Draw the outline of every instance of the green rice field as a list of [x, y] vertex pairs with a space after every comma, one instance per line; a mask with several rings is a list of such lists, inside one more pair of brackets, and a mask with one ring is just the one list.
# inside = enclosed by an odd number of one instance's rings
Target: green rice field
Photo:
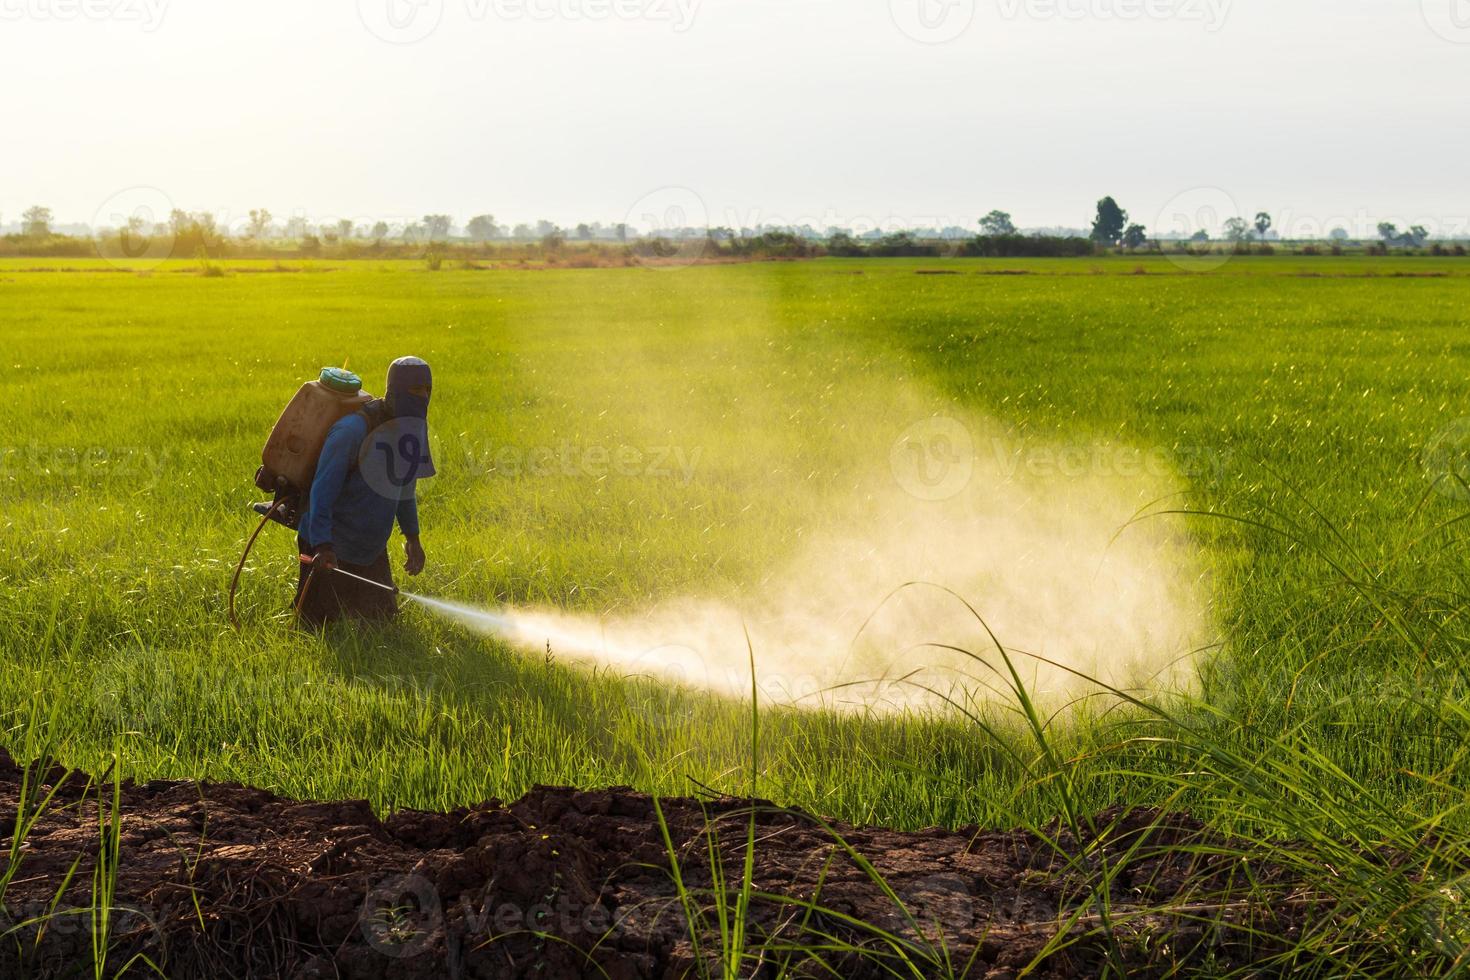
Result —
[[1154, 508], [1198, 555], [1215, 632], [1188, 691], [1110, 710], [1064, 709], [1039, 733], [1016, 701], [989, 700], [972, 716], [769, 708], [762, 719], [758, 793], [847, 820], [909, 828], [1043, 821], [1059, 809], [1173, 801], [1232, 827], [1263, 822], [1298, 837], [1350, 819], [1413, 836], [1428, 827], [1464, 829], [1467, 684], [1465, 489], [1458, 460], [1470, 410], [1470, 264], [1453, 258], [1240, 258], [1205, 272], [1155, 257], [1084, 260], [828, 260], [666, 268], [427, 268], [422, 262], [230, 262], [208, 277], [192, 262], [129, 270], [100, 261], [19, 259], [0, 261], [0, 398], [7, 407], [0, 437], [0, 712], [6, 749], [90, 768], [117, 750], [126, 776], [237, 780], [303, 798], [365, 797], [378, 807], [441, 808], [518, 795], [534, 784], [618, 785], [668, 793], [745, 788], [751, 752], [748, 704], [517, 648], [410, 608], [390, 627], [302, 633], [288, 619], [295, 553], [287, 531], [268, 528], [243, 577], [240, 632], [225, 615], [230, 572], [253, 525], [251, 481], [268, 428], [292, 392], [323, 365], [347, 363], [375, 386], [392, 357], [418, 353], [436, 366], [433, 425], [439, 474], [420, 494], [430, 566], [414, 590], [465, 602], [613, 616], [693, 593], [736, 601], [824, 532], [872, 519], [867, 504], [892, 490], [891, 450], [905, 428], [937, 416], [981, 419], [1021, 447], [1115, 443], [1142, 448], [1167, 464], [1174, 493]]

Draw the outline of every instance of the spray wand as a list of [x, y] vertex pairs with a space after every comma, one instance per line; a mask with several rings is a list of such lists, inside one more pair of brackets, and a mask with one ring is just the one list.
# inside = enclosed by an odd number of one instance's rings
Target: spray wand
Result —
[[[334, 567], [330, 570], [374, 587], [388, 591], [396, 595], [403, 594], [400, 589], [345, 570], [339, 567]], [[301, 554], [298, 558], [302, 564], [313, 569], [312, 575], [326, 566], [319, 568], [315, 565], [315, 560], [312, 556]]]

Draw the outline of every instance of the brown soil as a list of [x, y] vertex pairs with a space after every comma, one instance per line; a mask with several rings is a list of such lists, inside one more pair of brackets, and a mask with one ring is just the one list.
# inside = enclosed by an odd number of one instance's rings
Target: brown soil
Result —
[[[683, 879], [703, 909], [697, 949], [676, 890], [653, 799], [631, 791], [537, 788], [512, 805], [491, 802], [449, 813], [402, 811], [380, 821], [363, 801], [298, 802], [239, 785], [161, 781], [122, 785], [120, 851], [107, 976], [140, 953], [171, 977], [647, 977], [718, 976], [719, 928], [711, 890], [711, 839], [733, 893], [740, 881], [751, 801], [666, 799], [661, 804]], [[1034, 977], [1096, 974], [1109, 960], [1135, 974], [1161, 973], [1187, 962], [1227, 969], [1267, 953], [1262, 936], [1289, 936], [1306, 908], [1299, 900], [1262, 907], [1231, 875], [1280, 882], [1270, 868], [1185, 845], [1208, 842], [1198, 824], [1145, 811], [1103, 814], [1081, 841], [1058, 833], [1062, 852], [1089, 856], [1071, 865], [1042, 837], [1031, 833], [930, 830], [910, 833], [855, 828], [756, 803], [755, 888], [749, 936], [771, 948], [763, 966], [747, 962], [741, 976], [778, 976], [784, 962], [796, 976], [1014, 976], [1053, 945]], [[62, 788], [27, 836], [2, 902], [15, 933], [0, 948], [2, 976], [91, 975], [93, 939], [90, 915], [99, 842], [97, 794], [82, 775], [32, 769], [44, 785]], [[19, 809], [22, 769], [0, 752], [0, 820], [8, 852]], [[830, 973], [799, 962], [828, 936], [865, 951], [823, 952]], [[876, 869], [910, 915], [836, 841], [835, 832]], [[1093, 887], [1111, 872], [1108, 942]]]

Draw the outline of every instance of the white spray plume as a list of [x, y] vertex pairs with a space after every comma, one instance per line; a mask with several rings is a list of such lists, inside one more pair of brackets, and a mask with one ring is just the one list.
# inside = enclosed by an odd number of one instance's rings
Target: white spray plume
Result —
[[[468, 626], [516, 645], [639, 675], [737, 697], [750, 694], [748, 634], [761, 695], [766, 702], [889, 709], [943, 705], [945, 697], [986, 699], [1005, 688], [1004, 667], [986, 628], [1006, 647], [1032, 693], [1050, 701], [1088, 689], [1072, 673], [1027, 655], [1035, 654], [1116, 687], [1134, 690], [1186, 686], [1194, 672], [1190, 655], [1213, 641], [1207, 582], [1193, 542], [1178, 517], [1135, 518], [1143, 508], [1181, 489], [1180, 481], [1165, 468], [1164, 455], [1116, 447], [1076, 447], [1068, 451], [971, 433], [999, 431], [972, 421], [961, 434], [972, 463], [927, 479], [924, 440], [959, 423], [945, 419], [919, 428], [918, 446], [899, 441], [885, 489], [874, 493], [861, 524], [807, 542], [767, 587], [740, 600], [688, 597], [632, 615], [601, 617], [543, 608], [490, 611], [428, 599], [428, 605]], [[918, 470], [903, 472], [904, 454], [912, 448]]]

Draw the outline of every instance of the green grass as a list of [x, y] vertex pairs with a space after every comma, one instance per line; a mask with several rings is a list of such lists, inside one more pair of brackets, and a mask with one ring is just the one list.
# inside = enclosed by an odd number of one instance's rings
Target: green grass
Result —
[[[1206, 517], [1177, 517], [1204, 550], [1226, 647], [1207, 667], [1199, 705], [1181, 710], [1231, 759], [1307, 748], [1405, 824], [1457, 804], [1465, 791], [1464, 543], [1458, 499], [1431, 491], [1419, 458], [1438, 432], [1462, 414], [1470, 350], [1470, 264], [1458, 259], [1240, 258], [1207, 275], [1148, 260], [823, 261], [657, 270], [428, 271], [422, 263], [316, 263], [313, 274], [270, 272], [271, 263], [223, 263], [227, 276], [206, 278], [188, 261], [137, 274], [87, 260], [0, 260], [0, 398], [6, 406], [0, 465], [0, 699], [5, 745], [21, 759], [52, 745], [66, 763], [100, 772], [121, 735], [124, 776], [235, 779], [299, 797], [365, 797], [378, 807], [444, 807], [518, 795], [533, 783], [626, 784], [670, 795], [703, 785], [748, 792], [749, 707], [546, 660], [410, 611], [391, 628], [302, 635], [284, 617], [294, 568], [288, 535], [268, 529], [245, 577], [240, 634], [225, 622], [223, 590], [250, 525], [251, 479], [268, 426], [298, 383], [346, 357], [374, 386], [391, 357], [416, 352], [435, 364], [439, 475], [421, 494], [430, 566], [418, 590], [463, 601], [547, 604], [585, 612], [628, 611], [690, 592], [739, 597], [820, 531], [852, 524], [899, 431], [928, 413], [975, 413], [1038, 445], [1108, 438], [1209, 462], [1186, 474], [1190, 494], [1165, 506], [1226, 514], [1296, 531]], [[1051, 730], [1045, 752], [997, 706], [1001, 745], [967, 721], [763, 711], [758, 793], [843, 819], [908, 827], [1041, 821], [1056, 814], [1059, 771], [1073, 812], [1168, 797], [1178, 758], [1121, 740], [1118, 716]], [[682, 449], [695, 474], [516, 472], [504, 463], [562, 447]], [[1260, 818], [1265, 806], [1186, 785], [1186, 805], [1229, 824]]]

